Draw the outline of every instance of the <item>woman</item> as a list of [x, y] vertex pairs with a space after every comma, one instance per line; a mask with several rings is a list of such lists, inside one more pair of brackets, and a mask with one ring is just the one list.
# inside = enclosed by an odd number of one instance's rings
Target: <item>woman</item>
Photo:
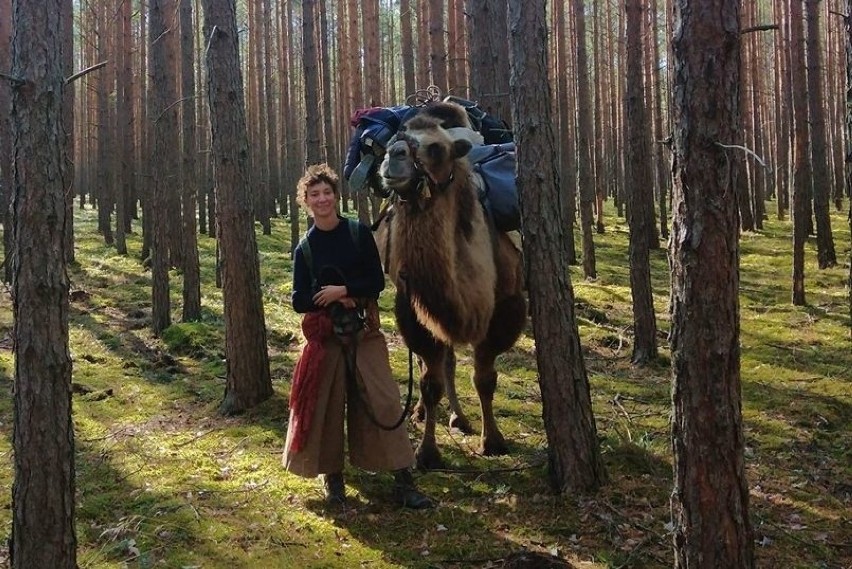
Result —
[[[379, 327], [377, 299], [384, 286], [384, 278], [377, 249], [368, 226], [343, 219], [337, 212], [339, 198], [338, 177], [327, 164], [309, 166], [297, 185], [297, 199], [313, 218], [314, 224], [295, 252], [292, 303], [295, 310], [303, 315], [302, 328], [308, 341], [296, 366], [290, 398], [290, 416], [283, 463], [289, 471], [304, 477], [322, 476], [326, 500], [331, 505], [345, 504], [345, 487], [342, 473], [344, 460], [344, 422], [345, 418], [350, 464], [371, 471], [394, 471], [394, 498], [403, 506], [416, 509], [434, 506], [432, 499], [417, 491], [409, 467], [414, 463], [414, 454], [403, 423], [392, 430], [380, 426], [392, 426], [402, 415], [398, 387], [392, 376], [385, 339]], [[335, 334], [332, 313], [346, 312], [342, 309], [363, 311], [363, 329], [350, 335]]]

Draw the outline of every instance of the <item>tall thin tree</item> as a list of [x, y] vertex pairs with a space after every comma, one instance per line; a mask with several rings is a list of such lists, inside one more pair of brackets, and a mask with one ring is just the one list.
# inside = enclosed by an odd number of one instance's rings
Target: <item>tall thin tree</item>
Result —
[[633, 306], [634, 340], [632, 362], [639, 364], [644, 364], [657, 358], [656, 324], [651, 279], [649, 252], [655, 233], [654, 201], [652, 175], [652, 162], [648, 139], [649, 125], [645, 111], [643, 72], [643, 53], [641, 32], [643, 15], [641, 0], [625, 0], [627, 30], [626, 34], [627, 86], [624, 109], [627, 133], [625, 191], [629, 205], [628, 210], [630, 232], [629, 236], [630, 278]]
[[545, 0], [508, 0], [511, 59], [510, 89], [513, 119], [518, 147], [518, 176], [525, 241], [526, 274], [530, 289], [530, 305], [535, 336], [541, 342], [536, 351], [543, 405], [543, 416], [548, 439], [548, 465], [551, 485], [559, 492], [595, 490], [605, 478], [591, 403], [589, 384], [580, 343], [566, 253], [563, 249], [565, 224], [561, 216], [559, 179], [555, 141], [551, 118], [552, 103], [547, 64], [547, 32]]
[[149, 5], [149, 55], [151, 59], [150, 69], [152, 74], [151, 113], [148, 117], [152, 120], [153, 160], [151, 167], [153, 178], [150, 199], [145, 215], [150, 217], [151, 238], [152, 298], [152, 330], [158, 334], [171, 324], [171, 313], [169, 272], [170, 244], [168, 227], [170, 220], [160, 213], [170, 209], [168, 194], [173, 190], [176, 171], [175, 157], [177, 148], [174, 137], [177, 107], [173, 104], [176, 99], [174, 85], [174, 60], [170, 57], [168, 43], [164, 37], [174, 31], [168, 31], [165, 19], [174, 0], [150, 0]]
[[[12, 248], [11, 213], [9, 206], [12, 184], [12, 166], [8, 160], [0, 160], [0, 220], [3, 226], [2, 242], [4, 255], [0, 258], [0, 266], [2, 266], [2, 282], [10, 283], [12, 278], [10, 257]], [[0, 156], [12, 157], [11, 115], [11, 91], [7, 85], [1, 85], [0, 90]], [[11, 70], [11, 0], [0, 0], [0, 70]]]
[[[793, 127], [791, 213], [793, 224], [792, 301], [793, 305], [800, 306], [805, 304], [804, 268], [805, 244], [811, 220], [809, 211], [810, 157], [807, 92], [804, 82], [792, 80], [789, 84], [792, 91], [792, 103]], [[792, 77], [801, 77], [806, 75], [802, 4], [801, 0], [794, 0], [789, 3], [790, 57], [790, 67], [788, 71]]]
[[580, 215], [582, 235], [582, 253], [584, 276], [591, 279], [596, 278], [596, 263], [593, 236], [595, 190], [591, 168], [593, 159], [592, 148], [592, 125], [590, 109], [591, 105], [591, 90], [587, 57], [585, 25], [585, 0], [570, 0], [572, 4], [576, 38], [575, 46], [577, 85], [578, 127], [577, 137], [578, 157], [578, 186], [577, 193], [580, 198]]
[[754, 567], [753, 539], [748, 510], [748, 487], [745, 477], [741, 401], [739, 307], [739, 234], [737, 204], [732, 191], [737, 187], [736, 172], [724, 146], [739, 138], [740, 0], [674, 0], [675, 34], [673, 40], [673, 220], [670, 250], [672, 269], [671, 301], [673, 390], [672, 442], [674, 457], [674, 489], [671, 500], [674, 527], [675, 567], [721, 567], [746, 569]]
[[257, 244], [254, 229], [254, 214], [248, 174], [248, 149], [243, 82], [240, 64], [235, 0], [204, 0], [204, 36], [206, 42], [207, 94], [209, 101], [216, 192], [217, 215], [221, 248], [227, 367], [226, 393], [219, 410], [224, 414], [238, 413], [256, 405], [272, 395], [265, 322], [261, 291]]
[[831, 225], [829, 207], [831, 195], [829, 171], [829, 158], [827, 146], [826, 117], [824, 87], [824, 73], [822, 47], [820, 39], [820, 0], [806, 0], [807, 38], [806, 44], [808, 99], [810, 134], [813, 209], [816, 232], [818, 266], [822, 269], [834, 266], [837, 262]]
[[195, 105], [194, 32], [191, 0], [179, 0], [179, 10], [181, 67], [181, 131], [182, 159], [180, 175], [181, 186], [182, 252], [183, 283], [182, 296], [183, 300], [182, 317], [183, 322], [200, 320], [201, 314], [200, 272], [197, 233], [196, 194], [198, 190], [196, 158], [197, 154]]
[[71, 376], [72, 366], [68, 345], [69, 280], [66, 268], [66, 194], [70, 186], [63, 163], [66, 146], [62, 115], [65, 85], [63, 69], [63, 33], [69, 33], [72, 27], [62, 22], [64, 0], [14, 1], [12, 7], [13, 40], [12, 45], [12, 128], [14, 144], [12, 203], [12, 285], [15, 349], [14, 414], [13, 439], [15, 474], [12, 496], [11, 568], [18, 569], [46, 568], [57, 569], [76, 569], [74, 428], [72, 422]]

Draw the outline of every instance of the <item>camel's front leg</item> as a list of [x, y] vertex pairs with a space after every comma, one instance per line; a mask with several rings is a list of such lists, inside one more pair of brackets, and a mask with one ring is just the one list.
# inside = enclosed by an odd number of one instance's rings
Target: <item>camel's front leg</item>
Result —
[[424, 412], [424, 432], [420, 443], [416, 450], [415, 455], [418, 468], [425, 469], [434, 469], [443, 468], [444, 464], [436, 443], [437, 408], [443, 394], [445, 363], [448, 349], [444, 347], [435, 353], [423, 356], [422, 372], [420, 382], [421, 394], [420, 405]]
[[502, 434], [497, 425], [493, 409], [493, 399], [496, 388], [497, 374], [494, 364], [497, 355], [487, 347], [481, 345], [475, 347], [474, 353], [475, 357], [474, 366], [474, 383], [479, 397], [482, 416], [482, 427], [480, 453], [486, 456], [491, 456], [508, 454], [508, 448]]
[[395, 301], [395, 314], [398, 326], [408, 347], [420, 357], [420, 400], [417, 405], [417, 409], [422, 410], [422, 417], [424, 421], [424, 432], [420, 443], [415, 452], [415, 456], [418, 468], [425, 469], [443, 468], [443, 463], [437, 445], [435, 436], [437, 407], [443, 394], [445, 365], [449, 347], [437, 341], [428, 330], [418, 323], [407, 298], [399, 289]]

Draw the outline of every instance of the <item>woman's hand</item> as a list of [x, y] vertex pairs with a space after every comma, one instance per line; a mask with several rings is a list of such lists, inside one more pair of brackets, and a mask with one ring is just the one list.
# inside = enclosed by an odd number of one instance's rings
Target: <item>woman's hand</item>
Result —
[[342, 285], [328, 285], [320, 288], [320, 289], [313, 297], [314, 304], [321, 307], [326, 307], [346, 297], [348, 293], [346, 286]]

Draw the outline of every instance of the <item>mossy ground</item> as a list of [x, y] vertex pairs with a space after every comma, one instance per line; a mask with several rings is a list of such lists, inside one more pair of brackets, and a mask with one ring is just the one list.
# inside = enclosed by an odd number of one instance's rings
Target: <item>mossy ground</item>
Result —
[[[214, 240], [201, 235], [203, 318], [199, 323], [176, 324], [157, 339], [150, 334], [150, 273], [141, 268], [139, 233], [128, 236], [129, 256], [119, 256], [97, 235], [93, 210], [76, 211], [77, 261], [69, 270], [74, 293], [70, 317], [70, 349], [74, 365], [79, 563], [82, 568], [170, 568], [401, 567], [430, 568], [499, 567], [505, 557], [524, 549], [557, 555], [577, 567], [670, 567], [669, 502], [672, 481], [669, 431], [670, 377], [667, 343], [669, 273], [664, 249], [652, 252], [652, 271], [661, 347], [660, 361], [644, 369], [631, 366], [631, 313], [626, 225], [610, 216], [606, 234], [595, 236], [599, 279], [587, 283], [576, 266], [571, 271], [598, 432], [610, 482], [595, 495], [554, 497], [548, 490], [544, 433], [532, 342], [528, 334], [501, 360], [496, 408], [501, 427], [511, 443], [512, 456], [488, 458], [475, 455], [477, 439], [439, 428], [439, 439], [449, 470], [418, 475], [420, 488], [441, 501], [438, 509], [422, 512], [401, 511], [389, 501], [390, 476], [346, 470], [351, 506], [343, 512], [325, 512], [317, 482], [292, 476], [281, 469], [290, 375], [300, 346], [299, 320], [290, 308], [289, 227], [276, 219], [271, 236], [258, 235], [274, 397], [242, 416], [225, 418], [216, 413], [225, 389], [222, 294], [214, 285]], [[818, 271], [812, 242], [807, 247], [807, 307], [790, 305], [790, 223], [767, 219], [765, 231], [742, 235], [741, 289], [743, 413], [745, 418], [746, 462], [758, 567], [837, 568], [852, 567], [852, 523], [849, 518], [852, 471], [850, 448], [852, 353], [847, 289], [850, 236], [844, 213], [833, 214], [839, 267]], [[11, 530], [12, 318], [9, 291], [4, 289], [0, 303], [0, 485], [5, 506], [0, 512], [0, 537], [7, 538]], [[395, 371], [404, 390], [408, 356], [393, 326], [390, 289], [380, 298]], [[470, 353], [460, 352], [458, 389], [471, 419], [478, 421], [478, 405], [470, 381]], [[172, 271], [173, 321], [179, 322], [181, 275]], [[409, 433], [416, 441], [420, 427], [411, 423]]]

